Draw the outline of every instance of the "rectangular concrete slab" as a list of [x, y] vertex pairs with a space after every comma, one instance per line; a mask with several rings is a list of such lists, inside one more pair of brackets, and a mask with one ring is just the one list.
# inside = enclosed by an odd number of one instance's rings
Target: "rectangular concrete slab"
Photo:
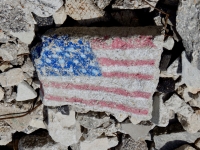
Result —
[[44, 105], [52, 106], [67, 105], [65, 104], [76, 105], [83, 108], [94, 111], [104, 111], [112, 113], [125, 113], [129, 115], [142, 120], [146, 120], [151, 118], [152, 106], [152, 96], [157, 86], [159, 75], [159, 64], [162, 51], [163, 36], [160, 33], [161, 29], [157, 27], [144, 27], [134, 28], [130, 27], [126, 28], [119, 27], [105, 28], [92, 28], [82, 27], [80, 28], [61, 28], [49, 31], [42, 37], [42, 42], [32, 49], [32, 55], [34, 62], [41, 84], [41, 95]]

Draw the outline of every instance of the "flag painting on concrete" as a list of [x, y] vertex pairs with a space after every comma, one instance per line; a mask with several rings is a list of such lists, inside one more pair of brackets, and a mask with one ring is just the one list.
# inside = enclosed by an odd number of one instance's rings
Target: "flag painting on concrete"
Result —
[[55, 32], [52, 34], [43, 36], [42, 43], [38, 44], [32, 51], [32, 55], [39, 78], [41, 82], [41, 96], [45, 105], [52, 106], [65, 105], [63, 104], [75, 105], [89, 110], [98, 111], [106, 111], [112, 113], [125, 113], [129, 115], [146, 119], [150, 118], [151, 116], [152, 95], [156, 88], [158, 82], [159, 72], [158, 66], [162, 50], [162, 46], [160, 44], [162, 39], [160, 35], [140, 35], [136, 34], [123, 36], [119, 35], [109, 35], [109, 31], [104, 35], [96, 33], [89, 34], [91, 29], [87, 28], [82, 28], [84, 29], [72, 31], [68, 28], [61, 32]]

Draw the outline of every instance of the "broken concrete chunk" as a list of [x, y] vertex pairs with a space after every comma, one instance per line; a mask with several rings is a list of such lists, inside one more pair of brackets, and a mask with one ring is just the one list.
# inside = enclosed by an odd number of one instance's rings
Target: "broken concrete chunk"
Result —
[[189, 143], [194, 143], [195, 140], [199, 137], [200, 137], [200, 132], [195, 133], [193, 134], [186, 132], [177, 132], [179, 133], [175, 133], [159, 135], [154, 136], [155, 148], [161, 150], [159, 149], [164, 150], [171, 150], [179, 147], [184, 144]]
[[33, 0], [35, 1], [29, 0], [21, 0], [21, 2], [24, 6], [25, 7], [30, 11], [41, 17], [48, 17], [54, 14], [63, 4], [63, 0]]
[[69, 0], [65, 2], [65, 6], [66, 10], [65, 10], [67, 14], [68, 15], [73, 18], [73, 19], [78, 20], [90, 19], [103, 17], [104, 13], [104, 11], [100, 10], [95, 4], [93, 0], [70, 0], [69, 2]]
[[78, 120], [80, 124], [84, 127], [90, 129], [94, 129], [98, 127], [107, 122], [109, 122], [109, 120], [110, 118], [105, 116], [101, 118], [98, 118], [94, 112], [93, 114], [91, 113], [87, 114], [79, 114], [77, 118], [77, 122]]
[[7, 35], [1, 30], [0, 31], [0, 43], [7, 43], [9, 41], [10, 37]]
[[156, 93], [155, 95], [154, 93], [153, 100], [153, 108], [152, 117], [151, 121], [157, 125], [162, 127], [166, 127], [168, 125], [170, 117], [169, 115], [169, 111], [167, 107], [164, 105], [162, 97], [165, 95], [158, 93]]
[[[125, 9], [138, 9], [151, 7], [151, 6], [144, 2], [145, 1], [139, 0], [133, 0], [135, 1], [131, 0], [115, 0], [113, 6], [112, 4], [112, 8]], [[158, 0], [153, 0], [151, 1], [147, 0], [147, 2], [153, 6], [155, 6]]]
[[4, 92], [3, 88], [0, 87], [0, 99], [1, 101], [4, 97]]
[[142, 27], [134, 28], [130, 27], [122, 28], [115, 27], [109, 28], [62, 28], [46, 33], [43, 38], [43, 42], [34, 47], [32, 51], [32, 54], [37, 72], [42, 86], [41, 96], [45, 105], [49, 106], [74, 105], [94, 111], [105, 111], [109, 113], [121, 113], [129, 115], [142, 120], [147, 120], [151, 118], [152, 104], [151, 97], [155, 90], [158, 82], [159, 72], [158, 66], [162, 50], [163, 37], [160, 33], [160, 28], [156, 27]]
[[18, 85], [17, 91], [17, 95], [16, 100], [19, 101], [23, 101], [33, 99], [37, 97], [37, 93], [35, 91], [27, 82], [23, 81]]
[[0, 84], [3, 86], [1, 87], [6, 87], [10, 86], [17, 85], [24, 80], [24, 76], [23, 72], [21, 68], [14, 68], [6, 72], [0, 74]]
[[0, 145], [5, 145], [12, 141], [12, 133], [16, 132], [9, 124], [4, 121], [0, 121]]
[[23, 71], [24, 72], [25, 72], [31, 77], [33, 77], [35, 69], [31, 60], [29, 59], [31, 58], [27, 58], [27, 59], [23, 65], [21, 67]]
[[174, 39], [172, 37], [168, 36], [166, 40], [164, 42], [163, 47], [167, 49], [168, 50], [172, 50], [172, 49], [174, 45]]
[[104, 138], [99, 138], [94, 140], [94, 141], [91, 142], [87, 141], [80, 142], [80, 150], [95, 150], [93, 149], [100, 150], [108, 150], [109, 146], [109, 142], [107, 137], [102, 137]]
[[170, 77], [174, 79], [175, 80], [181, 75], [179, 67], [180, 63], [180, 58], [177, 58], [167, 69], [166, 71], [161, 71], [161, 75], [159, 76], [164, 77]]
[[117, 119], [118, 122], [122, 122], [129, 116], [126, 114], [120, 113], [116, 113], [112, 115]]
[[13, 67], [9, 62], [4, 62], [4, 63], [0, 65], [0, 69], [3, 73], [4, 72], [9, 69]]
[[17, 58], [17, 49], [15, 44], [7, 43], [2, 45], [1, 44], [0, 51], [0, 58], [1, 56], [4, 61], [9, 61], [13, 60]]
[[62, 115], [61, 112], [56, 112], [56, 110], [54, 109], [47, 108], [48, 116], [47, 115], [48, 120], [46, 122], [49, 133], [53, 140], [62, 144], [63, 145], [68, 146], [77, 143], [82, 135], [81, 130], [80, 124], [75, 120], [75, 112], [71, 110], [69, 116], [65, 115]]
[[174, 150], [196, 150], [196, 149], [189, 145], [185, 144], [186, 145], [183, 145], [180, 147]]
[[198, 110], [196, 111], [194, 111], [196, 112], [189, 117], [186, 117], [182, 115], [178, 115], [178, 119], [180, 123], [181, 123], [183, 127], [187, 132], [194, 133], [198, 132], [200, 129], [200, 125], [199, 127], [200, 121], [200, 111]]
[[116, 136], [114, 137], [108, 138], [108, 139], [109, 148], [116, 147], [114, 146], [118, 145], [119, 142], [117, 137]]
[[66, 150], [69, 148], [65, 146], [55, 142], [53, 140], [48, 134], [48, 132], [44, 131], [37, 132], [36, 130], [36, 132], [29, 135], [27, 135], [23, 137], [19, 140], [18, 147], [19, 150], [48, 150], [46, 149], [51, 150]]
[[121, 131], [124, 133], [128, 134], [136, 141], [141, 140], [145, 140], [145, 139], [147, 135], [151, 129], [151, 126], [138, 125], [134, 125], [131, 123], [122, 123], [121, 126]]
[[186, 103], [185, 102], [185, 101], [180, 98], [180, 97], [175, 94], [173, 94], [170, 98], [169, 100], [168, 100], [164, 103], [167, 108], [172, 110], [176, 113], [180, 114], [188, 118], [189, 117], [191, 117], [193, 113], [193, 109]]
[[63, 6], [53, 14], [54, 21], [57, 27], [61, 26], [65, 21], [67, 17], [67, 13], [65, 11], [65, 7]]
[[122, 138], [122, 143], [116, 147], [115, 146], [115, 150], [148, 150], [147, 145], [145, 141], [139, 141], [141, 140], [137, 141], [133, 140], [132, 138], [127, 135], [123, 135]]
[[182, 55], [182, 81], [187, 85], [189, 92], [194, 93], [192, 94], [196, 94], [199, 90], [200, 92], [200, 82], [199, 78], [200, 70], [199, 70], [195, 67], [188, 61], [186, 57], [185, 52], [183, 52]]
[[103, 9], [110, 4], [111, 0], [94, 0], [94, 3], [101, 9]]
[[[182, 38], [183, 44], [185, 48], [187, 57], [188, 58], [191, 60], [191, 65], [188, 61], [189, 64], [188, 65], [184, 63], [183, 64], [183, 72], [185, 69], [186, 72], [183, 74], [186, 76], [184, 78], [192, 83], [194, 83], [189, 86], [195, 87], [195, 86], [200, 85], [199, 83], [200, 81], [198, 80], [197, 82], [198, 77], [200, 77], [196, 73], [200, 71], [200, 40], [199, 36], [200, 32], [199, 30], [200, 26], [199, 22], [200, 20], [199, 16], [200, 14], [200, 5], [199, 1], [188, 1], [180, 0], [177, 12], [176, 21], [176, 28], [178, 32]], [[186, 70], [189, 70], [189, 72], [186, 71]], [[198, 86], [198, 90], [200, 87]], [[189, 82], [185, 83], [188, 84], [188, 83]], [[188, 79], [185, 78], [187, 77]]]
[[23, 6], [21, 5], [19, 0], [14, 1], [12, 0], [2, 0], [4, 1], [0, 1], [0, 7], [1, 5], [0, 12], [0, 17], [1, 15], [0, 22], [0, 27], [3, 31], [7, 31], [10, 32], [10, 31], [14, 33], [26, 32], [30, 31], [33, 27], [34, 22], [32, 16], [31, 18], [31, 14], [25, 9], [21, 7]]
[[35, 33], [34, 28], [33, 26], [30, 30], [29, 28], [29, 31], [15, 32], [11, 32], [9, 33], [13, 35], [13, 36], [18, 38], [19, 39], [21, 40], [19, 41], [26, 43], [27, 44], [31, 44], [31, 43], [33, 40], [35, 36]]
[[[0, 115], [8, 114], [19, 113], [25, 112], [29, 110], [30, 109], [33, 102], [31, 101], [29, 102], [25, 104], [24, 104], [17, 102], [15, 104], [11, 103], [0, 103]], [[27, 115], [23, 117], [11, 119], [5, 119], [5, 123], [6, 121], [14, 130], [18, 131], [22, 131], [28, 127], [30, 122], [32, 118], [33, 115], [34, 117], [34, 114], [31, 114]], [[8, 115], [11, 116], [11, 117], [16, 115]]]
[[200, 138], [198, 138], [195, 142], [195, 146], [198, 148], [200, 148]]

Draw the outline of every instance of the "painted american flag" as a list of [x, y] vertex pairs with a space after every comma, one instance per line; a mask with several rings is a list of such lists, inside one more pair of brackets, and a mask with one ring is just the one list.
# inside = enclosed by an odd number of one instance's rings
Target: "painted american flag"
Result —
[[158, 80], [159, 72], [158, 65], [162, 51], [160, 46], [156, 42], [156, 37], [149, 35], [133, 35], [124, 37], [116, 36], [112, 37], [108, 35], [102, 36], [75, 36], [72, 34], [58, 35], [54, 34], [54, 35], [43, 36], [42, 42], [33, 49], [32, 54], [41, 83], [41, 96], [45, 105], [54, 106], [67, 104], [74, 105], [90, 110], [99, 111], [106, 111], [112, 113], [125, 113], [129, 115], [146, 119], [151, 117], [152, 102], [152, 95], [156, 88]]

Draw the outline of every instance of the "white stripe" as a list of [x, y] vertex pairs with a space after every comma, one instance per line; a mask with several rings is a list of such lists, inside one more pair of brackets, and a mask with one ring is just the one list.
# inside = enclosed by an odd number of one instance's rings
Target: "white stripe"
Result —
[[155, 66], [147, 66], [149, 65], [141, 66], [128, 66], [130, 67], [124, 66], [119, 66], [115, 65], [117, 66], [101, 66], [102, 73], [103, 72], [113, 72], [117, 71], [118, 72], [133, 73], [139, 73], [153, 75], [156, 70]]
[[99, 57], [109, 58], [115, 60], [134, 60], [138, 59], [142, 60], [147, 59], [154, 59], [156, 58], [157, 60], [156, 56], [159, 56], [160, 59], [160, 53], [161, 53], [159, 49], [155, 48], [140, 48], [142, 49], [138, 49], [122, 50], [93, 50], [94, 54], [95, 52], [96, 57], [101, 58]]
[[111, 87], [114, 88], [121, 88], [131, 92], [132, 91], [137, 91], [137, 90], [141, 91], [150, 92], [154, 92], [156, 88], [158, 81], [158, 79], [153, 81], [151, 80], [142, 80], [130, 79], [120, 78], [116, 79], [116, 78], [96, 77], [82, 77], [80, 76], [66, 77], [61, 76], [63, 77], [58, 76], [60, 77], [40, 77], [41, 82], [43, 80], [47, 82], [50, 81], [54, 81], [62, 83], [66, 83], [81, 84], [89, 84], [97, 86]]
[[74, 97], [86, 100], [97, 100], [101, 101], [102, 100], [110, 102], [117, 102], [117, 103], [126, 105], [132, 107], [144, 108], [148, 108], [151, 103], [151, 100], [149, 100], [142, 98], [136, 98], [128, 97], [111, 93], [108, 93], [100, 91], [81, 90], [71, 89], [73, 90], [69, 89], [65, 90], [66, 89], [59, 89], [48, 87], [49, 88], [44, 88], [44, 95], [46, 94], [50, 94], [55, 93], [52, 95], [57, 96], [61, 96], [69, 98], [73, 98]]

